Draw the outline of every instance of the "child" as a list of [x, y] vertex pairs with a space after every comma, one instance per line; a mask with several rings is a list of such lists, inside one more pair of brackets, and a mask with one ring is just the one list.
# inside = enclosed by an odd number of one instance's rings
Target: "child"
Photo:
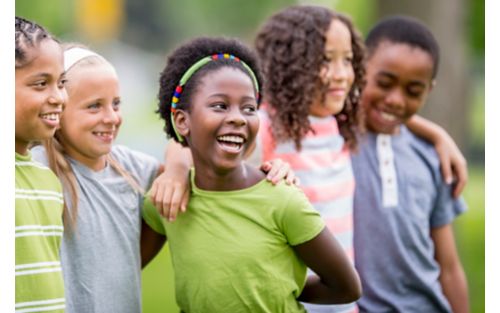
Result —
[[[166, 234], [169, 239], [174, 270], [177, 302], [183, 312], [306, 312], [298, 300], [322, 303], [341, 303], [354, 301], [361, 293], [356, 273], [338, 244], [325, 227], [323, 221], [308, 203], [304, 195], [296, 188], [282, 184], [272, 187], [263, 174], [243, 161], [244, 154], [255, 138], [259, 125], [257, 110], [263, 92], [255, 58], [249, 49], [233, 39], [199, 38], [181, 46], [172, 53], [160, 78], [159, 112], [166, 123], [165, 129], [169, 135], [190, 148], [195, 166], [191, 174], [192, 193], [187, 212], [172, 223], [165, 222], [151, 205], [145, 207], [145, 220], [153, 229]], [[306, 264], [321, 276], [310, 277], [305, 284]]]
[[15, 99], [15, 189], [15, 239], [15, 275], [16, 311], [31, 312], [40, 311], [49, 312], [64, 312], [65, 304], [63, 279], [61, 271], [59, 250], [63, 229], [62, 219], [63, 209], [63, 198], [60, 182], [50, 169], [38, 163], [34, 162], [28, 147], [31, 142], [51, 138], [59, 125], [59, 117], [67, 97], [64, 84], [63, 52], [58, 42], [42, 26], [22, 18], [15, 17], [15, 84], [16, 88]]
[[363, 139], [359, 153], [352, 156], [356, 185], [354, 201], [355, 243], [355, 261], [363, 283], [364, 293], [358, 304], [361, 312], [468, 312], [467, 283], [457, 253], [451, 224], [454, 218], [465, 210], [464, 201], [452, 199], [450, 186], [444, 183], [439, 171], [439, 160], [433, 146], [412, 134], [403, 124], [422, 107], [435, 82], [439, 60], [438, 46], [431, 32], [420, 22], [411, 18], [395, 16], [381, 21], [371, 30], [366, 40], [368, 52], [367, 73], [367, 84], [362, 96], [362, 104], [366, 112], [366, 125], [369, 131]]
[[[364, 72], [363, 61], [363, 42], [348, 18], [323, 7], [315, 6], [291, 6], [272, 16], [258, 32], [255, 43], [266, 79], [265, 87], [267, 94], [261, 114], [261, 124], [256, 149], [251, 157], [258, 161], [277, 157], [289, 162], [300, 179], [302, 189], [316, 209], [323, 217], [327, 226], [339, 241], [345, 252], [353, 262], [353, 234], [352, 207], [354, 184], [349, 151], [356, 148], [359, 119], [358, 100], [362, 89]], [[332, 306], [305, 303], [308, 312], [356, 312], [355, 303]]]
[[[63, 183], [68, 211], [65, 220], [68, 227], [62, 242], [61, 254], [66, 290], [68, 312], [84, 313], [113, 312], [141, 312], [141, 270], [156, 254], [163, 245], [164, 237], [159, 235], [142, 222], [141, 214], [144, 190], [150, 189], [153, 179], [162, 171], [159, 162], [152, 157], [122, 146], [113, 145], [122, 121], [120, 108], [121, 104], [118, 78], [112, 65], [100, 55], [82, 46], [71, 44], [65, 46], [64, 58], [69, 98], [61, 119], [60, 129], [43, 145], [32, 149], [33, 156], [52, 168]], [[161, 179], [169, 179], [165, 172]], [[158, 192], [163, 192], [162, 187], [158, 187]]]
[[[141, 264], [150, 260], [141, 260], [140, 250], [142, 190], [149, 188], [161, 165], [154, 158], [122, 146], [113, 145], [121, 123], [119, 83], [114, 68], [101, 56], [85, 48], [68, 45], [64, 52], [64, 68], [66, 72], [68, 99], [64, 112], [61, 117], [61, 124], [54, 137], [44, 142], [44, 147], [38, 146], [31, 149], [34, 157], [52, 168], [63, 183], [67, 210], [65, 217], [66, 228], [61, 248], [61, 257], [66, 290], [67, 312], [141, 312]], [[158, 236], [149, 239], [156, 243], [154, 253], [150, 253], [151, 257], [162, 247], [163, 239]]]

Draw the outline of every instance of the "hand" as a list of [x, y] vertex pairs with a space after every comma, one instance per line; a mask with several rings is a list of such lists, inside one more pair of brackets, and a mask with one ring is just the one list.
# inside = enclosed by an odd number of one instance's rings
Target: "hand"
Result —
[[462, 192], [467, 182], [468, 178], [467, 161], [451, 137], [445, 132], [435, 144], [435, 148], [439, 156], [443, 178], [447, 184], [455, 183], [453, 190], [453, 197], [457, 198]]
[[153, 183], [150, 197], [152, 202], [158, 210], [161, 215], [171, 222], [175, 220], [179, 212], [185, 212], [189, 198], [190, 191], [189, 178], [189, 173], [180, 174], [173, 170], [168, 170], [158, 176]]
[[301, 185], [298, 177], [296, 177], [294, 172], [291, 168], [289, 164], [280, 159], [275, 159], [273, 160], [264, 162], [260, 168], [263, 172], [267, 174], [266, 179], [270, 181], [271, 183], [275, 185], [284, 178], [285, 182], [289, 185], [293, 184], [297, 186]]

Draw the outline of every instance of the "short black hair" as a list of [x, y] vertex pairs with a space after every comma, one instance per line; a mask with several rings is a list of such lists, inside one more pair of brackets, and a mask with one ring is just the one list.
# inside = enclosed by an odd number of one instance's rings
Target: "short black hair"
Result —
[[[248, 65], [256, 77], [260, 96], [256, 99], [259, 104], [263, 94], [262, 85], [262, 77], [260, 73], [257, 58], [254, 52], [238, 40], [229, 38], [217, 37], [199, 37], [181, 45], [177, 48], [168, 56], [166, 66], [160, 76], [160, 85], [158, 97], [159, 102], [157, 112], [165, 122], [164, 129], [168, 137], [171, 137], [178, 141], [172, 126], [170, 117], [172, 97], [176, 88], [185, 72], [195, 63], [199, 60], [205, 57], [223, 53], [235, 56]], [[191, 98], [195, 91], [201, 79], [207, 74], [223, 67], [228, 67], [237, 68], [247, 75], [252, 79], [251, 75], [248, 71], [241, 63], [231, 59], [218, 59], [217, 61], [209, 62], [193, 74], [184, 86], [178, 103], [177, 108], [189, 111], [189, 106]]]
[[36, 47], [42, 40], [47, 39], [51, 39], [58, 42], [45, 28], [38, 24], [34, 22], [28, 20], [21, 17], [15, 16], [15, 67], [17, 68], [22, 67], [26, 65], [30, 62], [27, 57], [27, 50], [30, 48]]
[[420, 21], [412, 17], [399, 15], [391, 16], [383, 19], [374, 26], [368, 34], [365, 42], [368, 52], [368, 59], [374, 53], [380, 43], [384, 41], [388, 41], [392, 43], [398, 43], [405, 44], [422, 49], [430, 55], [433, 61], [433, 69], [432, 78], [436, 77], [438, 71], [440, 55], [439, 46], [434, 36], [427, 26]]

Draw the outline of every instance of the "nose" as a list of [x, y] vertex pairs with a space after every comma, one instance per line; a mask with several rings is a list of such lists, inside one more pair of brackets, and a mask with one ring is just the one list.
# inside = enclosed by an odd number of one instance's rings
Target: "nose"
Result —
[[405, 99], [403, 92], [403, 91], [398, 88], [394, 88], [394, 89], [390, 91], [386, 97], [385, 101], [387, 105], [391, 108], [395, 110], [401, 109], [404, 107]]
[[114, 108], [112, 107], [114, 106], [107, 106], [103, 113], [104, 114], [103, 118], [103, 122], [107, 124], [119, 124], [121, 120], [121, 115], [119, 110]]
[[231, 106], [233, 107], [229, 110], [227, 118], [227, 122], [236, 126], [242, 126], [246, 125], [247, 122], [239, 107], [240, 106]]
[[48, 99], [48, 102], [53, 105], [62, 106], [66, 103], [67, 99], [67, 93], [65, 88], [60, 88], [56, 87], [51, 94]]
[[341, 61], [343, 60], [338, 60], [334, 62], [330, 62], [328, 66], [327, 76], [329, 80], [333, 80], [338, 81], [346, 80], [350, 70], [351, 70], [351, 65], [349, 64], [343, 64], [345, 63]]

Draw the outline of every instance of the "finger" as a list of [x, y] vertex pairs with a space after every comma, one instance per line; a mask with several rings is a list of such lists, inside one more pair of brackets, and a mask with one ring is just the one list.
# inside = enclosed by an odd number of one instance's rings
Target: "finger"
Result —
[[464, 189], [467, 183], [468, 178], [468, 174], [466, 164], [459, 166], [458, 165], [455, 171], [456, 173], [456, 183], [453, 189], [453, 196], [454, 198], [458, 198], [460, 196]]
[[261, 170], [267, 174], [272, 167], [272, 163], [268, 161], [267, 161], [263, 163], [260, 168], [261, 168]]
[[161, 210], [161, 214], [164, 218], [168, 219], [169, 217], [169, 210], [171, 205], [171, 201], [173, 190], [171, 186], [167, 184], [167, 187], [163, 187], [159, 188], [159, 190], [163, 190], [161, 199], [159, 196], [158, 200], [160, 203], [162, 209]]
[[295, 173], [292, 171], [288, 173], [286, 177], [286, 184], [288, 185], [292, 185], [294, 183], [296, 176], [295, 178]]
[[294, 185], [298, 187], [300, 186], [301, 182], [299, 177], [295, 177], [294, 181]]
[[276, 174], [272, 179], [272, 183], [276, 185], [277, 183], [286, 178], [290, 171], [290, 167], [289, 167], [288, 163], [283, 163], [282, 165]]
[[446, 183], [446, 184], [450, 184], [453, 182], [453, 178], [451, 166], [450, 161], [448, 158], [441, 158], [441, 170], [443, 177], [443, 178]]
[[171, 193], [170, 205], [169, 209], [168, 220], [171, 222], [175, 220], [177, 216], [179, 209], [180, 209], [181, 199], [184, 192], [184, 189], [180, 188], [179, 186], [175, 186], [172, 195]]
[[182, 213], [185, 213], [187, 209], [187, 207], [190, 197], [190, 190], [191, 189], [187, 188], [182, 197], [181, 203], [181, 207], [180, 208]]
[[[284, 164], [282, 161], [276, 160], [272, 162], [272, 167], [269, 171], [267, 175], [267, 179], [273, 182], [275, 177], [279, 174]], [[283, 176], [280, 177], [283, 178]]]

